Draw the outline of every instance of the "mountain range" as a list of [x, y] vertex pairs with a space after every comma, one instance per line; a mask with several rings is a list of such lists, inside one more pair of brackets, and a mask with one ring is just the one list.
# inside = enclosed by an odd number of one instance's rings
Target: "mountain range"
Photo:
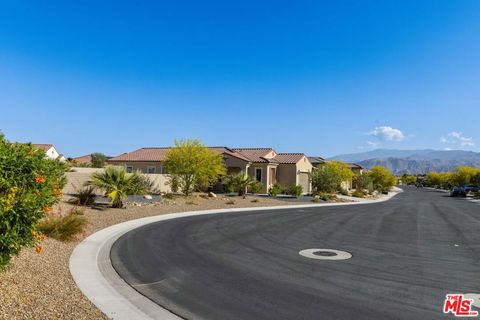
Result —
[[395, 175], [408, 174], [424, 174], [433, 171], [442, 172], [453, 171], [458, 166], [471, 166], [480, 167], [480, 153], [470, 151], [458, 150], [434, 150], [430, 149], [412, 150], [382, 149], [376, 149], [371, 151], [359, 153], [337, 155], [328, 159], [335, 160], [340, 160], [359, 164], [368, 169], [376, 165], [381, 165], [386, 167], [391, 170]]

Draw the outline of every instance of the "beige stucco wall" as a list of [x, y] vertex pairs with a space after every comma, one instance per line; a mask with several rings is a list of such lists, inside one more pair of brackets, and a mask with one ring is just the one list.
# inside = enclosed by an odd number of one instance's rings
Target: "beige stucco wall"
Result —
[[[76, 188], [80, 189], [84, 186], [85, 182], [89, 181], [92, 173], [97, 171], [101, 171], [105, 169], [85, 168], [80, 169], [90, 169], [90, 171], [86, 170], [81, 170], [78, 172], [69, 172], [65, 173], [66, 179], [67, 177], [67, 182], [63, 190], [64, 194], [71, 194], [76, 192]], [[168, 176], [163, 174], [143, 174], [146, 176], [152, 181], [154, 186], [154, 190], [160, 192], [170, 192], [170, 187], [166, 184]], [[100, 191], [97, 193], [100, 194]]]
[[[277, 164], [263, 163], [253, 163], [249, 166], [248, 171], [248, 175], [253, 178], [255, 179], [255, 169], [257, 168], [261, 168], [262, 170], [262, 183], [263, 187], [260, 193], [267, 193], [269, 188], [272, 186], [268, 183], [270, 175], [270, 168], [277, 168]], [[274, 183], [275, 181], [277, 179], [274, 179]]]
[[279, 164], [277, 174], [277, 182], [281, 185], [285, 187], [287, 187], [291, 185], [296, 185], [297, 183], [297, 165], [295, 164]]

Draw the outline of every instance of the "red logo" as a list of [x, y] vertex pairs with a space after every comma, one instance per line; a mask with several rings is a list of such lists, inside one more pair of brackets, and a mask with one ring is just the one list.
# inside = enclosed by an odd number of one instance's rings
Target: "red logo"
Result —
[[475, 300], [465, 298], [463, 294], [447, 294], [444, 304], [443, 312], [446, 314], [451, 313], [459, 317], [474, 317], [478, 316], [478, 311], [472, 311], [472, 304]]

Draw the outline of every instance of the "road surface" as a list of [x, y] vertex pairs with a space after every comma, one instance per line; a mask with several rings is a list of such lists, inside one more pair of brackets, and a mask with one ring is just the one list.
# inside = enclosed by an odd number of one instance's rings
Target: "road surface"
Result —
[[[445, 319], [442, 309], [446, 293], [480, 293], [480, 205], [461, 199], [449, 198], [446, 193], [428, 189], [419, 189], [407, 187], [405, 191], [387, 202], [359, 205], [232, 213], [183, 218], [147, 225], [125, 234], [112, 247], [111, 256], [112, 264], [122, 278], [139, 292], [175, 314], [188, 319], [390, 319]], [[311, 248], [327, 248], [352, 253], [352, 259], [336, 261], [311, 259], [299, 255], [299, 251]]]

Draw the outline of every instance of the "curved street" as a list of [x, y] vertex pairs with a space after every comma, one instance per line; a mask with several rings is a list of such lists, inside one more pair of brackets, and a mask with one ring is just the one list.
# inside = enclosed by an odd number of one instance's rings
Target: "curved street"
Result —
[[[125, 281], [146, 297], [183, 318], [194, 319], [435, 319], [448, 317], [442, 313], [446, 293], [480, 293], [480, 205], [461, 199], [451, 198], [439, 191], [406, 187], [404, 192], [386, 202], [360, 205], [271, 210], [220, 214], [176, 219], [147, 225], [129, 232], [116, 241], [111, 250], [111, 260], [115, 269]], [[341, 260], [313, 259], [300, 255], [300, 250], [322, 248], [345, 251], [352, 255], [351, 259]]]

